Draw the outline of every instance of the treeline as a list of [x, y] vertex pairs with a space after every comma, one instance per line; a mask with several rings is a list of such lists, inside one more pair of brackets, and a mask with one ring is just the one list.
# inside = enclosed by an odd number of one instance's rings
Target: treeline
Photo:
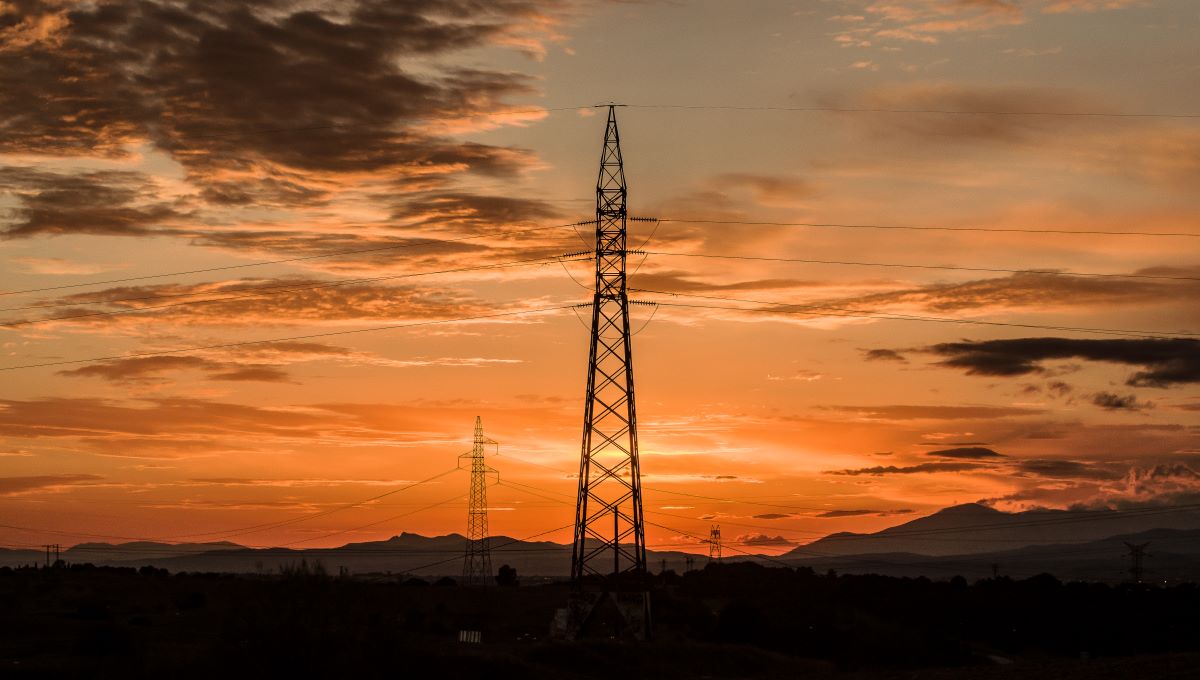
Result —
[[[570, 644], [545, 639], [555, 610], [567, 602], [567, 584], [522, 586], [506, 571], [506, 587], [464, 588], [449, 579], [430, 581], [398, 575], [353, 576], [329, 573], [318, 564], [300, 563], [272, 575], [169, 574], [163, 569], [98, 568], [80, 564], [47, 569], [0, 569], [0, 661], [9, 677], [88, 674], [92, 677], [198, 677], [221, 673], [345, 677], [429, 673], [455, 677], [482, 674], [495, 678], [609, 677], [630, 674], [623, 660], [634, 660], [644, 677], [785, 677], [855, 673], [855, 678], [900, 670], [959, 667], [967, 678], [1010, 662], [1024, 677], [1072, 677], [1069, 670], [1143, 656], [1200, 652], [1200, 589], [1190, 585], [1168, 587], [1064, 583], [1048, 575], [1026, 579], [932, 580], [825, 573], [744, 563], [720, 563], [681, 576], [670, 572], [652, 576], [655, 640], [642, 645], [594, 639]], [[483, 644], [471, 646], [456, 642], [462, 630], [481, 631]], [[1044, 662], [1073, 664], [1042, 676], [1029, 669]]]

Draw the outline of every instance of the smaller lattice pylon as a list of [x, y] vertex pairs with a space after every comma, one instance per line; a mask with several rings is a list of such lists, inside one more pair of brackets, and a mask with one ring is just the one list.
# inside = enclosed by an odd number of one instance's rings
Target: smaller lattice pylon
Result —
[[1127, 556], [1130, 558], [1130, 567], [1128, 571], [1131, 577], [1133, 583], [1138, 584], [1142, 583], [1144, 578], [1145, 570], [1143, 562], [1145, 558], [1151, 556], [1145, 552], [1150, 543], [1133, 544], [1125, 541], [1124, 544], [1128, 550]]
[[486, 465], [484, 455], [488, 444], [498, 447], [498, 443], [484, 436], [481, 419], [477, 416], [475, 424], [472, 450], [459, 456], [460, 468], [464, 459], [469, 461], [471, 475], [468, 510], [468, 524], [462, 578], [463, 585], [485, 586], [492, 584], [493, 576], [489, 540], [487, 509], [487, 495], [488, 477], [493, 476], [498, 480], [498, 472]]
[[722, 556], [722, 552], [721, 529], [719, 524], [715, 524], [711, 526], [708, 542], [709, 544], [709, 558], [710, 562], [714, 561], [720, 561]]

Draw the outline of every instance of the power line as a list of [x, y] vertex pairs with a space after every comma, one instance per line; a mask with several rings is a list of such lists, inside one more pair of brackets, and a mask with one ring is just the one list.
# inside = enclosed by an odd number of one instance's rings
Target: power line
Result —
[[101, 538], [123, 540], [157, 542], [199, 537], [217, 537], [223, 540], [229, 538], [273, 529], [315, 519], [360, 506], [410, 489], [434, 481], [459, 470], [455, 467], [416, 482], [355, 502], [289, 519], [217, 531], [202, 532], [155, 537], [140, 537], [82, 532], [66, 532], [58, 530], [34, 528], [5, 524], [0, 524], [0, 528], [4, 528], [31, 533], [47, 533], [88, 538]]
[[184, 347], [175, 349], [107, 356], [0, 367], [0, 371], [8, 371], [75, 364], [149, 357], [272, 343], [299, 340], [303, 340], [362, 333], [413, 328], [424, 326], [487, 320], [569, 309], [574, 305], [558, 305], [553, 306], [445, 319], [439, 319], [358, 329], [345, 330], [257, 340]]
[[1137, 330], [1060, 326], [955, 318], [883, 313], [871, 310], [861, 310], [823, 305], [805, 305], [793, 303], [755, 300], [636, 288], [630, 288], [631, 291], [668, 295], [678, 297], [697, 298], [786, 307], [791, 310], [755, 309], [712, 305], [660, 302], [660, 306], [748, 312], [787, 313], [792, 311], [815, 310], [810, 315], [909, 321], [1026, 328], [1156, 339], [1189, 339], [1200, 334], [1191, 332], [1150, 332]]
[[324, 534], [319, 536], [295, 540], [275, 547], [289, 547], [296, 544], [320, 540], [376, 526], [445, 505], [456, 500], [463, 498], [464, 494], [459, 493], [444, 500], [425, 505], [410, 511], [365, 524]]
[[[144, 313], [169, 308], [198, 304], [205, 304], [252, 298], [257, 298], [300, 290], [313, 290], [359, 284], [435, 275], [510, 268], [555, 262], [580, 261], [573, 253], [559, 256], [512, 261], [508, 262], [413, 273], [290, 285], [267, 286], [239, 294], [153, 306], [97, 312], [47, 318], [0, 322], [0, 327], [11, 327], [85, 318]], [[0, 312], [57, 307], [108, 304], [119, 302], [140, 301], [211, 295], [216, 291], [109, 299], [92, 302], [65, 302], [1, 309]]]
[[676, 110], [772, 111], [789, 112], [896, 114], [987, 116], [1070, 117], [1131, 119], [1200, 119], [1200, 114], [1147, 112], [1083, 112], [990, 110], [976, 111], [968, 110], [865, 107], [808, 106], [804, 107], [715, 105], [638, 104], [622, 104], [630, 108]]
[[920, 231], [967, 232], [1018, 233], [1031, 234], [1117, 235], [1168, 237], [1200, 237], [1200, 233], [1174, 232], [1158, 232], [1099, 230], [1025, 229], [1015, 228], [971, 227], [951, 227], [896, 225], [764, 221], [667, 218], [659, 218], [659, 222], [669, 222], [693, 224], [705, 224], [831, 228]]
[[868, 262], [840, 260], [827, 260], [739, 255], [721, 255], [656, 251], [646, 251], [646, 255], [727, 260], [838, 265], [921, 269], [1000, 273], [1086, 277], [1121, 278], [1186, 281], [1200, 281], [1200, 277], [1082, 272], [1045, 269], [1017, 269], [895, 263]]
[[437, 245], [489, 238], [517, 235], [555, 229], [573, 228], [580, 225], [594, 224], [594, 220], [575, 223], [551, 225], [511, 231], [500, 234], [484, 234], [442, 239], [434, 239], [413, 243], [401, 243], [370, 248], [329, 252], [320, 254], [240, 264], [163, 273], [90, 282], [12, 291], [0, 291], [0, 296], [13, 295], [111, 284], [231, 270], [330, 258], [344, 256]]
[[[574, 522], [569, 524], [544, 531], [521, 538], [517, 539], [513, 539], [500, 544], [491, 546], [491, 550], [501, 550], [505, 547], [517, 543], [522, 543], [548, 534], [573, 528]], [[414, 573], [423, 570], [464, 559], [465, 555], [460, 550], [457, 556], [418, 566], [406, 569], [406, 571]], [[558, 552], [561, 550], [557, 548], [553, 552]]]

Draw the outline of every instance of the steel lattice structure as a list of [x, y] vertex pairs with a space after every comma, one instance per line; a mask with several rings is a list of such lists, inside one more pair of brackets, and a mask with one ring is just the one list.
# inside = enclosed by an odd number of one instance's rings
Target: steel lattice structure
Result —
[[464, 560], [462, 581], [464, 585], [490, 585], [493, 579], [488, 530], [487, 505], [487, 475], [497, 472], [485, 464], [484, 454], [487, 445], [497, 443], [484, 437], [481, 417], [476, 417], [472, 451], [462, 455], [460, 459], [469, 458], [471, 475], [469, 499], [467, 541]]
[[632, 595], [624, 606], [618, 603], [634, 636], [645, 637], [649, 627], [649, 601], [646, 592], [646, 560], [630, 330], [626, 274], [627, 246], [627, 190], [614, 105], [610, 105], [596, 191], [595, 277], [587, 383], [571, 571], [577, 591], [591, 590]]

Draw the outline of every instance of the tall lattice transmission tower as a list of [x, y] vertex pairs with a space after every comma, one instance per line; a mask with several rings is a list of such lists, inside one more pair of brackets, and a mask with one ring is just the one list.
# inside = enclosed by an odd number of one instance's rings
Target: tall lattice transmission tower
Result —
[[626, 270], [627, 252], [627, 191], [615, 109], [610, 104], [596, 190], [595, 277], [587, 383], [571, 570], [576, 595], [572, 607], [572, 634], [581, 633], [599, 604], [609, 597], [623, 620], [621, 634], [645, 639], [650, 630], [650, 615], [639, 459]]
[[464, 585], [490, 585], [493, 578], [489, 541], [487, 507], [487, 486], [488, 476], [497, 473], [494, 469], [486, 465], [484, 456], [487, 445], [497, 445], [495, 441], [488, 439], [484, 436], [481, 418], [476, 417], [472, 451], [461, 455], [460, 460], [469, 458], [471, 475], [470, 482], [467, 540], [463, 569], [462, 581]]

